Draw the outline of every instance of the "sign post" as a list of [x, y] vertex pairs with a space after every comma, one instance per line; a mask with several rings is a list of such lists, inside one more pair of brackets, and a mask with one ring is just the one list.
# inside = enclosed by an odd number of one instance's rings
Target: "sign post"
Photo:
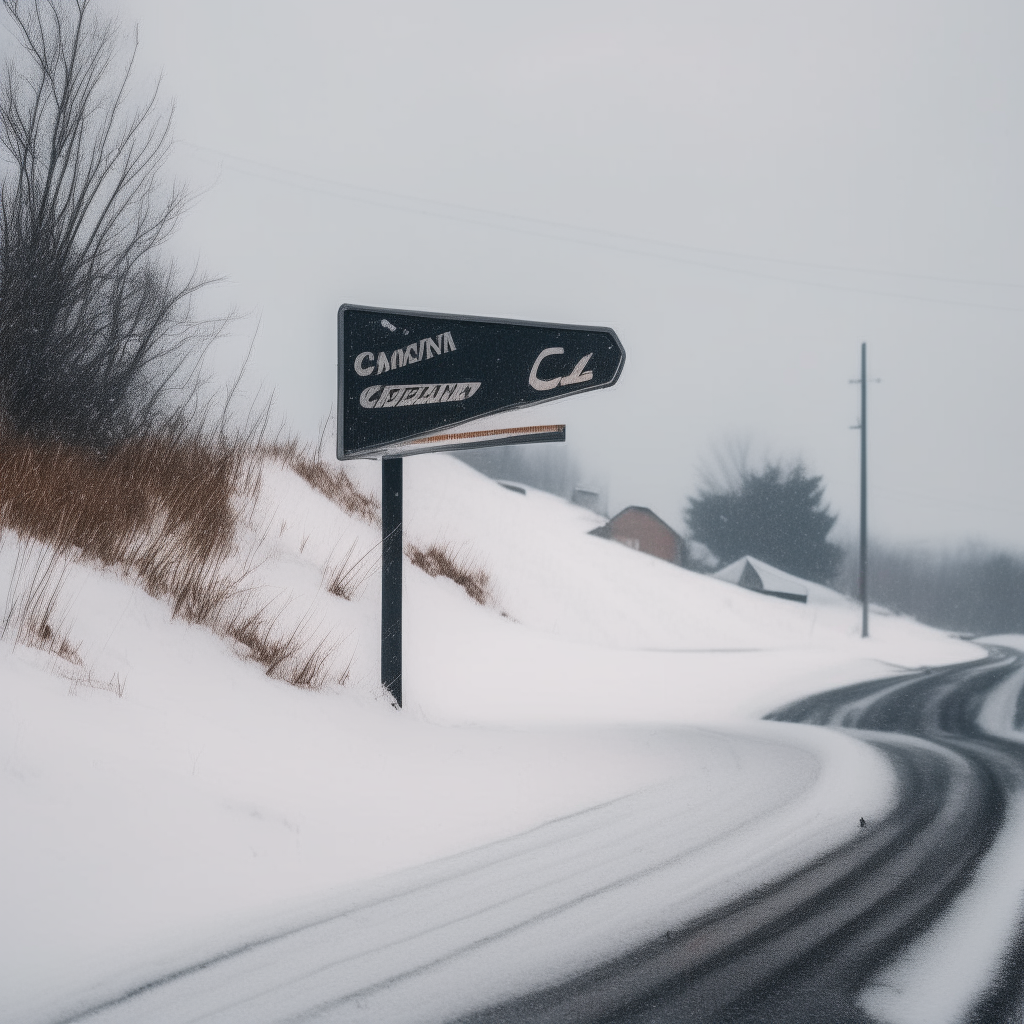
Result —
[[382, 564], [381, 677], [382, 685], [400, 708], [402, 704], [402, 579], [403, 555], [403, 458], [384, 458], [382, 462]]
[[611, 329], [370, 308], [345, 304], [338, 312], [338, 459], [373, 458], [382, 459], [382, 603], [381, 682], [400, 708], [402, 701], [402, 456], [410, 454], [529, 442], [565, 441], [565, 425], [551, 424], [524, 425], [501, 422], [504, 415], [573, 395], [612, 386], [621, 374], [626, 353]]

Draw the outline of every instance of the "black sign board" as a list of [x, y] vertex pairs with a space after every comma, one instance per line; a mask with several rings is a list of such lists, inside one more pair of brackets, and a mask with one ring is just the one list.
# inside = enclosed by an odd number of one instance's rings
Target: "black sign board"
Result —
[[440, 449], [539, 440], [564, 440], [564, 426], [546, 426], [464, 431], [459, 428], [467, 422], [611, 386], [621, 375], [625, 354], [615, 332], [609, 329], [368, 308], [346, 304], [340, 307], [338, 317], [338, 458], [377, 457]]

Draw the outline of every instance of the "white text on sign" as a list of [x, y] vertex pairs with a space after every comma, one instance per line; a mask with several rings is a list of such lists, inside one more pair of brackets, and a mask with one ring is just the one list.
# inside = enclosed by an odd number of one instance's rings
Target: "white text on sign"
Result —
[[393, 408], [406, 406], [447, 402], [461, 402], [473, 396], [482, 387], [480, 382], [383, 386], [373, 385], [364, 389], [360, 396], [360, 405], [367, 409]]
[[564, 355], [564, 349], [560, 347], [551, 347], [541, 351], [534, 363], [530, 373], [529, 382], [533, 389], [539, 391], [548, 391], [560, 386], [567, 386], [588, 381], [593, 378], [593, 371], [584, 369], [594, 354], [590, 352], [579, 361], [568, 375], [549, 378], [540, 378], [539, 373], [542, 362], [550, 357]]
[[388, 353], [381, 351], [375, 356], [372, 351], [361, 352], [354, 360], [354, 369], [359, 376], [366, 376], [383, 373], [457, 350], [450, 332], [445, 332], [434, 338], [425, 338], [417, 342], [412, 342], [403, 348], [394, 349], [389, 358]]

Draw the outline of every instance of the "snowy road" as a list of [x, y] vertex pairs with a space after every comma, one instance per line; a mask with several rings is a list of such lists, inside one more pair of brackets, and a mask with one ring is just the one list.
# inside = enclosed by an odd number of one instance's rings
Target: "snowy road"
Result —
[[[814, 818], [794, 795], [778, 789], [747, 818], [741, 838], [726, 823], [738, 819], [716, 807], [719, 834], [694, 825], [673, 781], [406, 874], [400, 884], [385, 879], [358, 904], [159, 979], [71, 1019], [94, 1022], [245, 1022], [401, 1020], [497, 1022], [520, 1021], [871, 1021], [857, 1000], [914, 940], [964, 896], [1000, 832], [1015, 793], [1024, 792], [1024, 747], [1016, 736], [1023, 678], [1019, 656], [999, 654], [982, 663], [853, 686], [803, 700], [776, 714], [777, 719], [855, 728], [886, 754], [898, 772], [899, 793], [891, 812], [871, 820], [846, 844], [798, 870], [777, 870], [794, 849], [806, 848]], [[1014, 916], [1001, 972], [988, 977], [974, 999], [975, 1021], [1011, 1021], [1020, 1009], [1023, 942]], [[500, 964], [527, 965], [539, 981], [532, 994], [500, 993]], [[567, 947], [586, 967], [567, 973], [556, 962]], [[882, 998], [871, 1005], [884, 1019], [903, 1020]], [[651, 925], [646, 936], [624, 941], [639, 918]], [[599, 956], [615, 932], [625, 953]], [[833, 793], [841, 779], [825, 780]]]
[[[901, 679], [855, 685], [799, 701], [776, 713], [774, 719], [855, 728], [886, 752], [898, 769], [901, 784], [898, 805], [884, 821], [868, 823], [858, 841], [778, 884], [748, 896], [570, 984], [464, 1018], [477, 1024], [519, 1021], [693, 1021], [742, 1024], [873, 1022], [857, 1000], [874, 976], [946, 912], [959, 896], [967, 897], [1002, 827], [1012, 796], [1024, 792], [1024, 741], [1014, 731], [1024, 715], [1024, 677], [1020, 655], [999, 653], [980, 665], [937, 670]], [[1014, 910], [1007, 939], [978, 987], [949, 1018], [989, 1024], [1024, 1020], [1024, 934], [1019, 915], [1021, 867], [1000, 886], [1003, 903]], [[968, 976], [972, 945], [985, 937], [959, 932], [945, 969]], [[875, 989], [872, 1010], [886, 1020], [913, 1019], [892, 999]], [[993, 721], [995, 709], [1010, 721]]]

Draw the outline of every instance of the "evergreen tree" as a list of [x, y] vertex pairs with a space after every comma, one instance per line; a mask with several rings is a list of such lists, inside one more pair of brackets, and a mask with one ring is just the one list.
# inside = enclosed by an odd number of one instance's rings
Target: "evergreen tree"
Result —
[[843, 560], [842, 548], [826, 539], [837, 518], [825, 504], [822, 477], [809, 475], [801, 462], [787, 470], [779, 462], [767, 462], [759, 473], [743, 466], [729, 485], [707, 484], [695, 498], [690, 499], [684, 515], [693, 538], [708, 547], [726, 565], [745, 555], [753, 556], [787, 572], [815, 582], [828, 583], [834, 578]]

